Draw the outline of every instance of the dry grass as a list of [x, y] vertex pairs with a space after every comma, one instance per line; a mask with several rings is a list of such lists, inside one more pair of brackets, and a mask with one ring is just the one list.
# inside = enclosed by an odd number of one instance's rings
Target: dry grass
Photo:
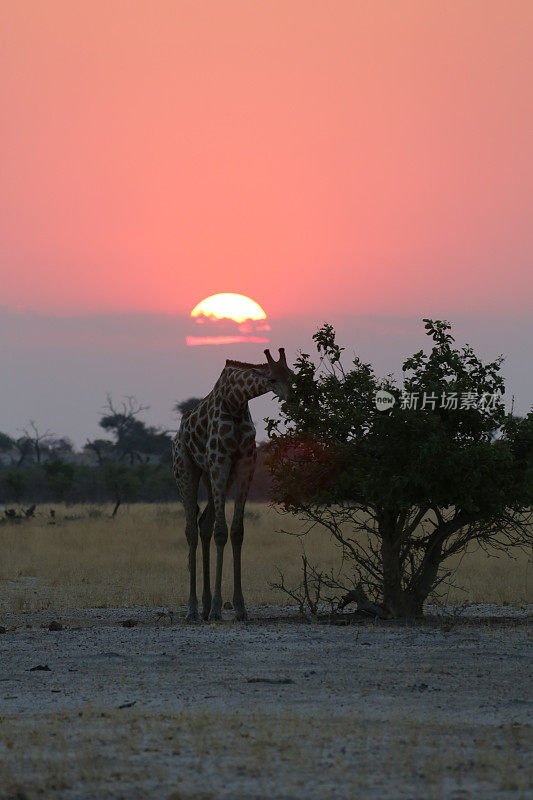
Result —
[[362, 791], [373, 796], [442, 798], [461, 788], [467, 797], [474, 786], [478, 797], [485, 795], [484, 788], [524, 797], [529, 783], [524, 758], [530, 735], [528, 726], [511, 723], [495, 730], [494, 726], [423, 723], [398, 714], [386, 722], [367, 719], [363, 708], [352, 716], [315, 716], [311, 726], [307, 717], [291, 711], [274, 715], [253, 711], [245, 714], [210, 711], [156, 712], [114, 711], [86, 706], [82, 713], [41, 714], [35, 717], [3, 715], [0, 745], [3, 772], [0, 788], [14, 796], [21, 790], [24, 797], [74, 790], [77, 796], [158, 796], [184, 800], [225, 796], [224, 787], [232, 786], [232, 796], [257, 796], [318, 797], [357, 797]]
[[[528, 678], [521, 636], [526, 628], [467, 626], [464, 633], [367, 626], [361, 639], [354, 629], [290, 623], [286, 631], [277, 622], [260, 626], [187, 626], [176, 620], [169, 628], [153, 623], [126, 631], [115, 623], [107, 628], [96, 611], [96, 624], [56, 633], [23, 623], [3, 636], [5, 668], [2, 674], [5, 707], [0, 711], [0, 798], [131, 798], [161, 797], [165, 800], [199, 800], [244, 798], [388, 798], [392, 800], [460, 797], [525, 798], [529, 790], [528, 748], [532, 735], [521, 706]], [[0, 526], [0, 623], [3, 612], [138, 606], [178, 606], [186, 603], [188, 575], [183, 513], [177, 504], [125, 506], [113, 521], [110, 508], [56, 507], [56, 525], [45, 508], [37, 518]], [[244, 588], [249, 606], [284, 603], [286, 598], [268, 587], [280, 566], [289, 584], [300, 582], [300, 540], [278, 532], [280, 528], [298, 529], [298, 523], [263, 505], [250, 505], [247, 514], [244, 555]], [[528, 599], [533, 575], [527, 556], [490, 558], [480, 551], [465, 556], [457, 575], [466, 592], [450, 594], [449, 602], [521, 603]], [[337, 567], [338, 552], [325, 534], [315, 533], [305, 541], [310, 560]], [[291, 687], [248, 687], [247, 674], [285, 675], [291, 664], [294, 683]], [[228, 546], [224, 598], [231, 598], [231, 551]], [[51, 672], [28, 672], [29, 664], [51, 662]], [[243, 636], [247, 644], [243, 658], [234, 655]], [[129, 657], [107, 660], [117, 649]], [[337, 669], [339, 685], [331, 680], [331, 669]], [[119, 707], [126, 700], [135, 700], [135, 707]]]
[[[116, 519], [110, 519], [110, 507], [56, 507], [56, 525], [51, 525], [48, 508], [41, 508], [36, 519], [0, 526], [0, 578], [5, 611], [33, 611], [49, 608], [123, 607], [136, 605], [175, 606], [185, 604], [187, 597], [187, 552], [182, 508], [177, 504], [139, 504], [121, 508]], [[301, 545], [299, 539], [279, 532], [281, 528], [298, 531], [298, 522], [264, 505], [250, 504], [247, 511], [243, 557], [243, 577], [245, 597], [249, 605], [285, 604], [286, 597], [268, 586], [277, 579], [276, 567], [282, 568], [288, 585], [299, 583]], [[457, 582], [462, 590], [452, 590], [445, 600], [452, 605], [472, 602], [521, 604], [532, 600], [533, 564], [526, 553], [516, 552], [515, 558], [489, 557], [480, 549], [464, 557], [458, 569]], [[310, 561], [326, 567], [338, 567], [338, 552], [325, 533], [316, 532], [306, 538], [306, 548]], [[224, 599], [231, 599], [231, 549], [228, 545], [225, 566]]]

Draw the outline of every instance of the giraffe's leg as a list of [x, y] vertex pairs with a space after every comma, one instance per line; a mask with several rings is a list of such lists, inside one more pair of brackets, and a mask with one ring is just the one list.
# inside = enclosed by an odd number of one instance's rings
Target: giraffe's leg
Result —
[[231, 463], [219, 465], [212, 466], [210, 470], [211, 485], [212, 489], [215, 520], [214, 525], [214, 536], [217, 554], [214, 592], [209, 616], [209, 620], [221, 620], [222, 598], [221, 591], [224, 548], [228, 538], [228, 529], [225, 514], [225, 502], [230, 473]]
[[233, 554], [234, 578], [234, 585], [233, 604], [237, 620], [246, 620], [247, 616], [241, 584], [241, 554], [244, 531], [244, 526], [243, 522], [245, 505], [251, 480], [254, 472], [256, 457], [255, 448], [253, 453], [241, 458], [236, 466], [236, 479], [234, 513], [231, 528], [231, 539]]
[[178, 446], [174, 450], [174, 470], [180, 496], [185, 509], [186, 521], [186, 535], [189, 547], [189, 556], [188, 560], [190, 580], [190, 586], [187, 617], [187, 621], [198, 621], [198, 604], [196, 592], [196, 556], [198, 540], [198, 524], [197, 520], [198, 512], [197, 498], [200, 475], [200, 470], [194, 463], [185, 449]]
[[206, 621], [208, 618], [212, 600], [210, 582], [210, 546], [213, 530], [215, 516], [213, 499], [209, 480], [209, 476], [204, 474], [204, 481], [208, 495], [208, 503], [201, 516], [199, 522], [200, 535], [202, 544], [203, 570], [202, 616]]

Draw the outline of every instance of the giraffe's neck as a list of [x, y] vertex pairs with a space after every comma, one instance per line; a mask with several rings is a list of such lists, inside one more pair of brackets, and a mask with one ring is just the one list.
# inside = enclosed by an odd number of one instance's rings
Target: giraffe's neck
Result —
[[238, 369], [226, 369], [224, 379], [221, 386], [221, 391], [225, 405], [234, 415], [242, 415], [246, 410], [248, 401], [269, 391], [269, 387], [266, 375], [264, 376], [254, 370]]

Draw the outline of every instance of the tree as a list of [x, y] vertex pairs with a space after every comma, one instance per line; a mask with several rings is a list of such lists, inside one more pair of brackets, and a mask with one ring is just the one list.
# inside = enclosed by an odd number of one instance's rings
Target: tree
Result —
[[30, 460], [34, 449], [32, 440], [25, 435], [14, 440], [14, 448], [17, 452], [18, 456], [16, 465], [21, 468], [25, 461]]
[[99, 439], [87, 440], [83, 450], [91, 451], [96, 455], [99, 467], [101, 467], [108, 461], [113, 460], [117, 457], [115, 444], [109, 440], [97, 438]]
[[53, 459], [60, 458], [72, 454], [74, 449], [72, 441], [67, 436], [61, 437], [51, 435], [47, 440], [45, 452], [47, 457]]
[[[148, 426], [136, 417], [148, 408], [148, 406], [142, 406], [132, 397], [127, 397], [121, 408], [117, 409], [113, 404], [111, 396], [107, 396], [107, 410], [110, 412], [102, 417], [99, 424], [103, 429], [111, 432], [115, 440], [113, 444], [119, 460], [128, 459], [131, 466], [137, 461], [149, 461], [152, 455], [164, 460], [170, 460], [171, 442], [167, 432], [152, 426]], [[102, 444], [106, 440], [95, 440], [100, 443], [97, 448], [94, 443], [88, 443], [101, 460]]]
[[14, 443], [11, 437], [7, 434], [0, 432], [0, 452], [8, 452], [14, 447]]
[[123, 501], [133, 500], [138, 496], [141, 483], [138, 476], [131, 467], [129, 468], [123, 464], [108, 462], [103, 469], [103, 479], [106, 487], [112, 494], [115, 502], [115, 506], [111, 516], [115, 517], [119, 507]]
[[36, 424], [33, 420], [29, 420], [29, 428], [23, 428], [23, 441], [28, 442], [33, 450], [37, 463], [40, 464], [42, 456], [48, 449], [51, 440], [54, 438], [52, 432], [47, 429], [44, 433], [40, 433]]
[[21, 502], [23, 496], [28, 482], [27, 476], [22, 471], [9, 471], [4, 477], [4, 482], [6, 497], [7, 501], [13, 501], [17, 503]]
[[0, 454], [7, 454], [13, 451], [15, 444], [12, 438], [7, 434], [0, 432]]
[[174, 405], [173, 410], [178, 416], [183, 416], [193, 410], [198, 404], [201, 400], [201, 398], [192, 397], [188, 399], [178, 402]]
[[56, 456], [53, 460], [46, 462], [43, 466], [46, 478], [46, 482], [56, 499], [64, 499], [65, 495], [73, 485], [75, 474], [75, 469], [73, 464], [63, 461]]
[[[533, 544], [533, 410], [523, 420], [506, 413], [503, 403], [504, 382], [500, 372], [502, 357], [484, 364], [469, 345], [456, 350], [448, 322], [426, 320], [425, 327], [434, 344], [428, 356], [421, 350], [403, 363], [403, 388], [398, 390], [391, 375], [380, 381], [371, 367], [356, 357], [349, 369], [343, 366], [343, 349], [337, 345], [333, 328], [326, 324], [313, 336], [321, 360], [318, 371], [307, 353], [297, 359], [295, 387], [289, 401], [282, 404], [281, 420], [266, 423], [270, 437], [268, 461], [273, 481], [273, 497], [287, 511], [298, 515], [305, 524], [304, 533], [315, 525], [331, 534], [351, 568], [348, 580], [326, 575], [306, 563], [305, 581], [334, 592], [341, 607], [354, 600], [362, 608], [386, 617], [421, 616], [427, 596], [452, 575], [446, 563], [451, 555], [464, 553], [470, 543], [501, 550]], [[376, 392], [388, 392], [396, 402], [382, 411], [376, 407]]]
[[130, 463], [133, 464], [137, 455], [136, 438], [145, 425], [135, 418], [149, 407], [138, 404], [135, 398], [129, 397], [122, 403], [122, 407], [119, 411], [114, 405], [110, 394], [107, 394], [107, 407], [108, 413], [101, 418], [99, 424], [105, 430], [110, 431], [115, 440], [114, 444], [120, 460], [129, 457]]

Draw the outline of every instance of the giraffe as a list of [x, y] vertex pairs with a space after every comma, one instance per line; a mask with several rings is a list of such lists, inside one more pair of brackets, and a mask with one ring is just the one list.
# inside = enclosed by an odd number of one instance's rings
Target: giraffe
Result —
[[[235, 484], [234, 512], [231, 528], [234, 574], [233, 605], [237, 621], [247, 619], [241, 584], [241, 552], [244, 530], [243, 521], [245, 505], [256, 462], [255, 430], [248, 407], [249, 400], [271, 391], [282, 400], [286, 400], [294, 374], [287, 365], [284, 348], [279, 348], [279, 361], [273, 359], [268, 348], [265, 352], [267, 364], [252, 364], [228, 359], [213, 389], [193, 410], [183, 415], [180, 428], [173, 441], [173, 469], [186, 517], [186, 535], [189, 547], [189, 564], [190, 586], [187, 621], [198, 621], [198, 603], [196, 593], [196, 555], [199, 529], [202, 547], [203, 573], [202, 619], [220, 620], [222, 607], [221, 587], [224, 548], [229, 536], [224, 507], [230, 485]], [[213, 529], [217, 554], [214, 592], [211, 597], [210, 578], [210, 545]], [[197, 499], [200, 477], [204, 481], [208, 496], [207, 505], [200, 517]]]

